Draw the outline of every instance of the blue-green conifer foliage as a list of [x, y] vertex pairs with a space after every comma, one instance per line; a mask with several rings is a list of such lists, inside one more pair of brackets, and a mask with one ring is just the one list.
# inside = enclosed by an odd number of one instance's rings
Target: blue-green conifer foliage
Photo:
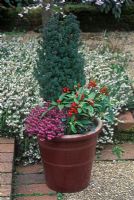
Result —
[[84, 60], [83, 55], [79, 52], [80, 38], [80, 32], [79, 23], [74, 15], [70, 14], [68, 16], [64, 17], [57, 15], [52, 16], [49, 21], [43, 32], [43, 40], [40, 41], [40, 46], [38, 49], [38, 56], [37, 65], [35, 69], [35, 75], [37, 79], [40, 86], [40, 93], [44, 100], [54, 100], [58, 99], [58, 98], [61, 93], [63, 88], [66, 87], [73, 88], [75, 83], [79, 83], [84, 86], [85, 82], [84, 69]]

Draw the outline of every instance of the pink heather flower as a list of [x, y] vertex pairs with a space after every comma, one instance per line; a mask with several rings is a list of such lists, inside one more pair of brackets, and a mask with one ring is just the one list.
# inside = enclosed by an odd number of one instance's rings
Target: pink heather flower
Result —
[[[66, 118], [66, 116], [63, 110], [60, 111], [58, 108], [54, 108], [50, 110], [47, 112], [49, 104], [50, 103], [46, 103], [45, 102], [44, 107], [37, 106], [31, 110], [30, 114], [28, 116], [25, 121], [25, 127], [26, 131], [30, 136], [33, 135], [37, 135], [42, 141], [45, 140], [51, 140], [57, 137], [62, 137], [60, 136], [64, 135], [64, 124], [62, 121], [63, 118]], [[46, 113], [43, 117], [43, 115], [46, 111]]]

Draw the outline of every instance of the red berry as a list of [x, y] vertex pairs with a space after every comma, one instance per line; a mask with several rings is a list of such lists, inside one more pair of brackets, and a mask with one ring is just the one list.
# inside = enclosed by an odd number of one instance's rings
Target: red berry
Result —
[[80, 83], [77, 84], [78, 88], [82, 87], [81, 86]]
[[70, 116], [70, 118], [73, 114], [77, 114], [78, 112], [77, 108], [71, 107], [68, 112], [68, 116]]
[[108, 95], [108, 88], [105, 86], [100, 89], [100, 93], [107, 95]]
[[61, 103], [63, 101], [59, 99], [58, 98], [57, 103]]
[[70, 89], [68, 87], [64, 87], [63, 90], [64, 93], [66, 93], [70, 92]]
[[94, 100], [90, 99], [89, 98], [88, 103], [92, 106], [94, 106]]
[[76, 94], [76, 99], [78, 97], [78, 93], [76, 92], [75, 96]]
[[68, 116], [71, 117], [73, 113], [69, 110], [68, 112]]
[[72, 107], [77, 107], [78, 105], [78, 104], [74, 102], [72, 103], [71, 104]]
[[92, 80], [91, 80], [88, 85], [88, 88], [96, 87], [97, 86], [96, 81]]
[[82, 100], [86, 97], [85, 96], [83, 93], [81, 96], [81, 100]]

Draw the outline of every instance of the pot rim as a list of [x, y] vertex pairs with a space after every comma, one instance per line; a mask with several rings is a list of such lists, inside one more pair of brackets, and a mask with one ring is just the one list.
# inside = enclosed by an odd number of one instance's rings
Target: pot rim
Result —
[[68, 135], [64, 135], [59, 138], [56, 138], [53, 140], [52, 141], [56, 142], [73, 141], [85, 140], [89, 138], [90, 137], [94, 137], [94, 135], [99, 134], [101, 132], [102, 128], [103, 125], [102, 120], [98, 119], [95, 119], [95, 122], [97, 125], [95, 129], [88, 132], [84, 134], [80, 134]]

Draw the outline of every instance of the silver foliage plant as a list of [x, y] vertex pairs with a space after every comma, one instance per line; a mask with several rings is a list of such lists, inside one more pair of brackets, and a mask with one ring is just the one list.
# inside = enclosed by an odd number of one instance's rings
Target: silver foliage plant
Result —
[[[39, 97], [39, 90], [38, 85], [33, 74], [33, 70], [36, 64], [37, 55], [36, 51], [38, 46], [37, 38], [33, 38], [26, 40], [21, 36], [8, 39], [1, 35], [0, 40], [0, 78], [1, 82], [0, 87], [0, 136], [15, 137], [18, 144], [18, 152], [20, 152], [20, 159], [18, 156], [18, 161], [23, 160], [25, 164], [34, 162], [40, 158], [35, 138], [28, 138], [24, 130], [24, 121], [31, 109], [33, 107], [43, 100]], [[126, 63], [126, 54], [112, 53], [108, 50], [103, 51], [103, 48], [99, 48], [91, 51], [85, 46], [79, 50], [84, 53], [86, 62], [85, 71], [87, 82], [89, 78], [94, 79], [98, 81], [111, 87], [111, 95], [114, 103], [113, 108], [114, 116], [116, 117], [123, 106], [125, 106], [130, 96], [132, 96], [132, 91], [126, 74], [123, 67]], [[108, 142], [112, 142], [113, 130], [113, 126], [114, 122], [109, 118], [110, 114], [108, 111], [105, 115], [104, 125], [105, 123], [104, 135], [100, 138], [100, 142], [104, 143]]]

